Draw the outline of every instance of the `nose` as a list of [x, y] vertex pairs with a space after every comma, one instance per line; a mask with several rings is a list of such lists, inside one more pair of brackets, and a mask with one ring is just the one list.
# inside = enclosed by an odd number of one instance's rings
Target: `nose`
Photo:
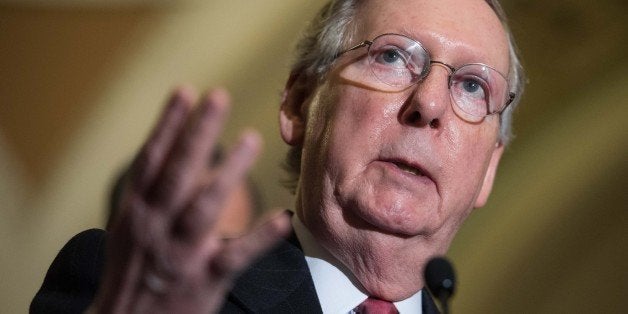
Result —
[[402, 110], [401, 119], [404, 124], [420, 127], [427, 126], [436, 129], [441, 126], [442, 118], [450, 104], [448, 81], [449, 72], [445, 69], [438, 66], [432, 66], [430, 72], [424, 79], [419, 82], [410, 96], [406, 104]]

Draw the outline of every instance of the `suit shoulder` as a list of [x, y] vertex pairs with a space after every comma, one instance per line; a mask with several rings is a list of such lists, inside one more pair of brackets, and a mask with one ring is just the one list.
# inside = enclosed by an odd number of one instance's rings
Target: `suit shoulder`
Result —
[[42, 285], [32, 301], [30, 309], [30, 313], [62, 313], [81, 313], [87, 308], [95, 296], [104, 265], [105, 231], [98, 229], [90, 229], [77, 234], [66, 243], [55, 258], [47, 272]]

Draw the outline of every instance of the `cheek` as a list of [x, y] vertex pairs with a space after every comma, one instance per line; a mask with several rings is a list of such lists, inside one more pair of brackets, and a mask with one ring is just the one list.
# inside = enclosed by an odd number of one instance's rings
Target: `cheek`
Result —
[[337, 115], [335, 123], [336, 133], [342, 136], [358, 136], [369, 135], [372, 137], [379, 133], [382, 129], [386, 128], [386, 124], [382, 117], [384, 113], [385, 106], [383, 101], [371, 95], [366, 91], [349, 87], [344, 87], [341, 91], [335, 103]]
[[[354, 187], [355, 182], [369, 162], [377, 156], [385, 137], [384, 133], [397, 121], [398, 108], [403, 101], [377, 95], [372, 92], [350, 86], [337, 84], [335, 88], [324, 86], [317, 94], [309, 107], [307, 130], [303, 154], [306, 177], [311, 178], [319, 178], [313, 182], [309, 183], [317, 186], [324, 195], [334, 194], [333, 190]], [[326, 189], [325, 184], [329, 185]]]
[[394, 98], [386, 94], [379, 94], [372, 91], [345, 85], [343, 88], [339, 88], [338, 96], [333, 109], [336, 113], [334, 117], [333, 126], [334, 130], [333, 135], [339, 145], [338, 149], [345, 149], [349, 146], [361, 146], [360, 150], [367, 151], [371, 148], [378, 147], [388, 129], [392, 126], [398, 123], [398, 119], [399, 111], [404, 102], [404, 98], [400, 96]]
[[334, 156], [327, 156], [331, 161], [355, 158], [360, 152], [372, 146], [379, 136], [378, 135], [385, 126], [379, 118], [382, 114], [376, 111], [376, 101], [361, 92], [351, 88], [343, 87], [337, 87], [322, 95], [311, 113], [313, 119], [311, 126], [316, 129], [311, 131], [313, 138], [320, 138], [319, 143], [327, 148], [327, 153]]
[[302, 151], [302, 173], [307, 177], [313, 178], [320, 173], [320, 165], [324, 164], [324, 160], [328, 150], [327, 145], [331, 127], [330, 122], [333, 116], [333, 112], [328, 109], [329, 103], [325, 101], [329, 96], [322, 93], [318, 92], [311, 101], [307, 112], [306, 127], [304, 141]]
[[355, 149], [349, 147], [351, 143], [358, 142], [355, 137], [359, 132], [359, 126], [368, 121], [367, 115], [358, 105], [347, 102], [355, 97], [346, 97], [343, 89], [325, 84], [319, 89], [310, 103], [307, 114], [306, 132], [302, 155], [304, 168], [303, 172], [307, 178], [317, 178], [310, 184], [315, 184], [320, 188], [319, 184], [327, 181], [336, 176], [343, 163], [347, 160], [351, 160]]
[[398, 119], [399, 109], [404, 100], [396, 100], [388, 95], [377, 95], [373, 91], [349, 87], [343, 88], [334, 104], [335, 115], [331, 117], [333, 121], [328, 124], [328, 158], [331, 177], [339, 184], [350, 184], [359, 177], [368, 165], [379, 156], [383, 147], [397, 136], [395, 132], [398, 128]]
[[464, 207], [471, 207], [481, 187], [491, 157], [497, 141], [496, 131], [497, 127], [493, 121], [485, 121], [482, 125], [454, 124], [446, 130], [447, 151], [446, 151], [448, 179], [450, 188], [448, 192], [449, 197], [459, 197], [458, 201], [464, 203]]

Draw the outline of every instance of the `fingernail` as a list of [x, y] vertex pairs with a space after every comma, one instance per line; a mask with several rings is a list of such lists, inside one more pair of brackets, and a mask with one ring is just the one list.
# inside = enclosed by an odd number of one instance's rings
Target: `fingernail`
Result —
[[261, 136], [259, 132], [258, 132], [254, 130], [251, 129], [243, 131], [243, 132], [240, 138], [241, 145], [243, 145], [247, 147], [250, 147], [257, 151], [261, 148], [263, 141]]
[[216, 88], [214, 89], [209, 91], [208, 94], [208, 100], [214, 103], [219, 105], [226, 104], [230, 103], [230, 96], [227, 90], [223, 88]]

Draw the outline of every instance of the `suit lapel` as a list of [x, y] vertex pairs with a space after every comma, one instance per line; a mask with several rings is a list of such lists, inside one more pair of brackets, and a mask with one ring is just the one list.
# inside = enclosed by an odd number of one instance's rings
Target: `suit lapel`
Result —
[[[256, 313], [322, 313], [317, 294], [301, 247], [294, 232], [284, 240], [272, 251], [264, 256], [245, 272], [236, 282], [227, 299], [227, 303], [221, 313], [245, 312]], [[422, 298], [422, 308], [423, 314], [436, 314], [440, 313], [427, 289], [423, 289]]]
[[250, 312], [261, 313], [322, 313], [318, 299], [310, 273], [301, 248], [294, 231], [289, 238], [283, 241], [271, 253], [264, 256], [243, 274], [237, 281], [228, 298], [225, 310], [233, 305]]
[[423, 314], [439, 314], [440, 312], [434, 302], [433, 298], [431, 294], [425, 286], [421, 293], [422, 301], [422, 310]]

